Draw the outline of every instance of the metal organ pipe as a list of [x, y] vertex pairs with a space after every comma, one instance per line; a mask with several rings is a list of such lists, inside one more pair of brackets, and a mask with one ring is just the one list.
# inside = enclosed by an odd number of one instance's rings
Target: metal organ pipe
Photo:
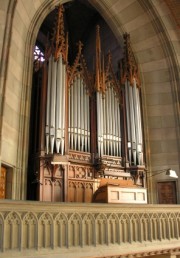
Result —
[[98, 143], [98, 151], [101, 158], [101, 136], [100, 131], [101, 133], [100, 124], [100, 111], [101, 113], [100, 104], [100, 92], [97, 92], [97, 129]]
[[61, 154], [64, 155], [65, 138], [65, 95], [66, 79], [66, 65], [62, 63], [62, 93], [61, 97], [62, 105], [61, 111], [62, 109], [61, 118], [61, 128], [62, 128], [61, 130], [62, 134], [61, 145]]
[[100, 139], [101, 143], [101, 155], [105, 154], [103, 152], [103, 95], [101, 92], [100, 97], [100, 107], [101, 111], [100, 118], [100, 129], [101, 129], [100, 133], [100, 137], [101, 141]]
[[118, 100], [116, 100], [117, 106], [117, 130], [118, 134], [117, 132], [118, 138], [118, 147], [117, 148], [118, 152], [118, 156], [122, 157], [121, 156], [121, 130], [120, 121], [121, 121], [120, 117], [121, 119], [120, 114], [120, 106]]
[[138, 161], [138, 165], [142, 165], [143, 163], [143, 158], [142, 160], [143, 155], [142, 150], [142, 135], [141, 114], [140, 110], [139, 93], [139, 89], [137, 87], [135, 79], [134, 78], [134, 82], [133, 93], [135, 106], [134, 107], [137, 120], [136, 128], [137, 136], [137, 150], [138, 156], [137, 154]]
[[141, 152], [140, 165], [143, 165], [143, 148], [142, 144], [143, 146], [143, 142], [142, 127], [142, 121], [141, 116], [140, 101], [139, 91], [140, 90], [136, 89], [137, 96], [137, 100], [138, 106], [137, 104], [138, 109], [139, 119], [139, 138], [140, 136], [139, 141], [141, 150], [140, 150]]
[[109, 115], [107, 119], [109, 120], [109, 137], [110, 153], [108, 154], [112, 155], [112, 118], [111, 120], [112, 116], [112, 104], [111, 95], [110, 82], [109, 84], [108, 91], [109, 107]]
[[129, 84], [127, 80], [125, 83], [125, 93], [126, 109], [127, 125], [127, 138], [128, 144], [127, 142], [128, 151], [129, 161], [131, 165], [131, 157], [132, 155], [131, 151], [132, 145], [131, 141], [130, 126], [130, 117], [129, 102], [129, 89], [128, 91]]
[[87, 151], [90, 152], [90, 117], [89, 110], [90, 112], [89, 107], [89, 96], [86, 92], [87, 104], [87, 132], [88, 136], [87, 145]]
[[81, 122], [80, 107], [80, 91], [81, 83], [80, 76], [78, 73], [77, 80], [77, 139], [78, 143], [77, 145], [77, 149], [80, 150], [80, 146], [81, 132]]
[[64, 145], [65, 123], [65, 88], [66, 76], [65, 72], [66, 67], [63, 63], [62, 56], [60, 55], [59, 59], [56, 63], [51, 55], [50, 59], [49, 57], [48, 78], [47, 96], [46, 115], [46, 153], [49, 153], [49, 142], [50, 144], [50, 152], [53, 153], [54, 151], [54, 142], [55, 144], [57, 153], [61, 152], [61, 155], [64, 155]]
[[85, 117], [84, 116], [84, 110], [85, 112], [84, 107], [84, 81], [82, 80], [80, 92], [81, 108], [81, 134], [82, 132], [81, 139], [81, 151], [84, 151], [84, 144], [85, 146], [84, 139], [85, 135], [84, 124]]
[[51, 55], [49, 59], [48, 72], [48, 81], [47, 92], [47, 96], [46, 113], [46, 126], [45, 130], [46, 134], [46, 152], [48, 155], [49, 151], [49, 142], [50, 126], [49, 121], [50, 123], [50, 113], [49, 115], [50, 109], [50, 101], [51, 85], [51, 81], [52, 65], [52, 57]]
[[88, 142], [88, 136], [87, 121], [87, 111], [88, 113], [87, 104], [87, 100], [86, 91], [84, 87], [84, 110], [85, 108], [84, 117], [84, 123], [85, 137], [85, 152], [89, 151], [88, 150], [87, 148]]
[[129, 95], [130, 111], [131, 127], [131, 138], [132, 150], [134, 165], [136, 165], [136, 153], [137, 155], [136, 148], [136, 131], [135, 116], [134, 109], [133, 92], [133, 87], [129, 85]]
[[112, 87], [111, 89], [111, 96], [112, 112], [112, 119], [111, 117], [112, 123], [112, 155], [115, 156], [116, 156], [115, 151], [115, 119], [114, 114], [115, 116], [114, 110], [115, 112], [114, 108], [115, 100], [114, 95], [114, 91]]
[[135, 139], [136, 137], [135, 141], [136, 145], [135, 143], [134, 149], [136, 149], [137, 158], [138, 160], [138, 152], [139, 136], [139, 129], [138, 120], [139, 118], [137, 112], [137, 105], [136, 90], [136, 83], [134, 78], [132, 90], [133, 102], [134, 115], [135, 131]]
[[71, 141], [70, 148], [73, 149], [74, 147], [74, 84], [72, 84], [70, 89], [71, 95], [71, 101], [69, 102], [70, 108], [69, 108], [71, 112], [70, 117], [71, 117], [70, 130], [71, 135], [70, 137]]
[[133, 165], [142, 165], [143, 163], [142, 142], [142, 130], [141, 117], [140, 104], [139, 95], [139, 91], [137, 87], [135, 79], [134, 80], [133, 85], [132, 87], [128, 81], [126, 81], [125, 86], [126, 104], [127, 124], [127, 133], [128, 139], [129, 159], [131, 166], [132, 164], [132, 156], [133, 158]]
[[[97, 123], [98, 129], [97, 127], [98, 135], [98, 148], [100, 155], [105, 155], [120, 156], [121, 152], [120, 153], [121, 145], [120, 147], [121, 142], [120, 123], [120, 113], [118, 100], [114, 91], [113, 86], [110, 82], [108, 82], [104, 96], [103, 98], [102, 93], [97, 92]], [[102, 145], [102, 150], [101, 148]], [[102, 151], [103, 148], [103, 153]]]
[[[103, 151], [105, 155], [107, 152], [107, 147], [106, 149], [107, 145], [107, 127], [106, 122], [107, 124], [106, 114], [107, 110], [106, 109], [107, 105], [106, 104], [106, 99], [107, 101], [106, 95], [105, 95], [103, 99], [103, 126], [104, 130], [103, 139], [103, 143], [104, 151]], [[106, 92], [104, 93], [106, 94]]]
[[56, 150], [58, 154], [60, 149], [61, 133], [61, 116], [62, 112], [61, 107], [62, 103], [61, 105], [62, 88], [62, 58], [61, 55], [57, 63], [57, 83], [56, 106]]
[[114, 99], [113, 104], [114, 102], [114, 109], [113, 111], [114, 115], [114, 119], [113, 117], [114, 121], [114, 155], [117, 156], [119, 155], [118, 150], [118, 144], [117, 146], [118, 142], [118, 127], [117, 112], [118, 107], [117, 104], [117, 99], [115, 95], [115, 92], [113, 95]]
[[80, 74], [78, 74], [75, 78], [73, 82], [73, 84], [70, 89], [69, 106], [70, 112], [69, 117], [70, 115], [70, 126], [69, 130], [70, 134], [69, 140], [70, 138], [70, 148], [75, 150], [82, 151], [86, 151], [84, 152], [90, 151], [90, 131], [89, 110], [89, 96], [86, 91], [86, 86], [84, 81]]
[[50, 114], [50, 145], [51, 153], [53, 153], [54, 148], [55, 132], [55, 120], [56, 104], [56, 80], [57, 68], [57, 64], [53, 59], [52, 66], [52, 79], [51, 84], [52, 82], [51, 89], [51, 97]]
[[69, 87], [68, 92], [68, 101], [69, 105], [68, 112], [69, 112], [68, 117], [68, 136], [69, 146], [71, 149], [71, 103], [70, 105], [71, 101], [71, 90]]
[[109, 155], [110, 153], [110, 152], [109, 145], [110, 147], [109, 140], [110, 140], [109, 135], [110, 135], [109, 128], [110, 128], [109, 125], [110, 122], [109, 117], [109, 104], [108, 91], [108, 87], [107, 85], [106, 98], [106, 119], [105, 117], [106, 121], [107, 128], [106, 133], [107, 131], [106, 138], [107, 150], [106, 154]]
[[74, 114], [74, 149], [77, 150], [77, 78], [76, 76], [74, 83], [74, 112], [73, 110]]

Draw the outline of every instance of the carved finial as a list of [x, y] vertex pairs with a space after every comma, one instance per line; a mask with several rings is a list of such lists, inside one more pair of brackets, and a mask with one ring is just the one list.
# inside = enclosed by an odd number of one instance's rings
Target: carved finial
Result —
[[123, 37], [124, 37], [124, 57], [121, 64], [121, 83], [124, 84], [126, 80], [129, 80], [130, 84], [131, 85], [133, 86], [134, 85], [133, 81], [136, 80], [136, 84], [139, 88], [140, 86], [140, 80], [138, 66], [137, 64], [131, 48], [130, 39], [130, 35], [127, 33], [125, 33]]
[[53, 34], [52, 41], [52, 49], [54, 56], [55, 61], [57, 61], [60, 55], [61, 54], [64, 60], [64, 62], [67, 62], [68, 43], [67, 35], [65, 39], [64, 24], [64, 9], [63, 5], [60, 5], [56, 8], [58, 8], [57, 18], [56, 21]]
[[100, 34], [100, 27], [98, 24], [96, 27], [96, 72], [95, 79], [96, 77], [95, 86], [97, 91], [100, 91], [101, 85], [101, 49]]
[[78, 46], [78, 54], [81, 54], [82, 50], [83, 44], [80, 40], [77, 44]]

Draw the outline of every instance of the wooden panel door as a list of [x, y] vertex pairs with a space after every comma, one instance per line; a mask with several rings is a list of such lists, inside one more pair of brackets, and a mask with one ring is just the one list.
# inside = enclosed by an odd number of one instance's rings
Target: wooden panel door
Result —
[[5, 190], [6, 182], [6, 168], [5, 167], [1, 167], [0, 182], [0, 199], [5, 199], [5, 192], [6, 188]]
[[158, 195], [159, 204], [177, 204], [176, 189], [176, 182], [174, 181], [170, 181], [168, 182], [159, 182], [157, 183]]

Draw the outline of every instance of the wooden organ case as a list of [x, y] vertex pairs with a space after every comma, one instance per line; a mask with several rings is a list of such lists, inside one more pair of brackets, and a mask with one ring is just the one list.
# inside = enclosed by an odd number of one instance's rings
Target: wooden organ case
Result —
[[[142, 203], [146, 201], [146, 194], [144, 173], [145, 169], [143, 158], [143, 144], [140, 101], [140, 84], [137, 66], [131, 51], [129, 40], [129, 36], [125, 34], [125, 53], [121, 68], [121, 80], [115, 76], [112, 66], [112, 60], [110, 53], [106, 59], [101, 53], [100, 30], [99, 26], [96, 27], [96, 44], [94, 44], [96, 49], [95, 71], [92, 75], [88, 70], [85, 59], [82, 53], [83, 46], [81, 42], [78, 43], [78, 50], [73, 65], [68, 65], [68, 37], [65, 33], [63, 17], [64, 10], [62, 5], [58, 7], [58, 15], [51, 42], [46, 49], [44, 61], [41, 68], [42, 72], [41, 84], [39, 117], [38, 144], [39, 151], [33, 155], [33, 162], [30, 180], [31, 180], [30, 187], [36, 187], [36, 198], [41, 201], [68, 202], [90, 202], [99, 200], [97, 197], [98, 193], [102, 193], [101, 189], [105, 186], [112, 185], [116, 188], [122, 188], [130, 189], [129, 192], [135, 192], [143, 190]], [[124, 192], [125, 203], [129, 200], [128, 196]], [[135, 197], [132, 202], [138, 202]], [[120, 196], [117, 202], [121, 203]]]

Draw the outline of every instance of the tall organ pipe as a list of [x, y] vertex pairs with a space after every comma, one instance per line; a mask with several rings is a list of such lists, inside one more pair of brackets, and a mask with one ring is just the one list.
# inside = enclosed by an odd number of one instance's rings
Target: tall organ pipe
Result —
[[143, 160], [142, 145], [142, 133], [141, 116], [140, 107], [139, 94], [139, 90], [136, 85], [136, 81], [134, 79], [134, 94], [135, 104], [135, 108], [137, 116], [137, 144], [138, 160], [138, 164], [141, 165], [143, 164]]
[[101, 139], [101, 155], [105, 154], [103, 152], [103, 95], [101, 92], [100, 97], [100, 101], [101, 111], [100, 118], [101, 118], [100, 122], [101, 134], [100, 133]]
[[87, 130], [88, 136], [87, 147], [87, 151], [90, 152], [90, 123], [89, 108], [89, 96], [86, 92], [87, 104]]
[[81, 123], [80, 108], [80, 91], [81, 83], [80, 76], [78, 73], [77, 80], [77, 140], [78, 144], [77, 145], [77, 149], [80, 150], [80, 146], [81, 132]]
[[106, 93], [106, 126], [107, 124], [106, 130], [107, 134], [106, 135], [107, 152], [105, 153], [108, 155], [110, 154], [109, 143], [110, 138], [109, 137], [110, 134], [109, 129], [109, 122], [110, 124], [109, 115], [109, 100], [108, 95], [109, 85], [108, 85]]
[[111, 95], [112, 111], [112, 116], [111, 121], [112, 119], [112, 155], [114, 156], [116, 155], [115, 150], [115, 139], [116, 141], [115, 136], [115, 122], [116, 124], [115, 119], [115, 110], [114, 105], [115, 107], [115, 102], [114, 91], [112, 87], [111, 89]]
[[62, 105], [61, 101], [62, 93], [62, 57], [60, 54], [60, 57], [57, 63], [57, 83], [56, 106], [56, 150], [58, 154], [60, 149], [61, 133], [61, 123]]
[[84, 151], [84, 143], [85, 145], [84, 140], [85, 135], [84, 124], [84, 118], [85, 120], [84, 115], [84, 111], [85, 113], [84, 106], [84, 81], [82, 81], [80, 92], [81, 106], [81, 133], [82, 131], [81, 140], [81, 151]]
[[133, 99], [134, 107], [134, 115], [135, 125], [136, 141], [136, 149], [138, 152], [139, 138], [139, 125], [138, 121], [139, 119], [137, 109], [137, 103], [136, 88], [136, 83], [134, 78], [134, 80], [132, 90]]
[[68, 101], [69, 105], [68, 112], [69, 112], [68, 119], [68, 139], [70, 149], [71, 147], [71, 88], [69, 88], [68, 93], [68, 99], [69, 97]]
[[106, 97], [106, 91], [105, 93], [105, 97], [103, 99], [103, 127], [104, 129], [103, 140], [104, 154], [108, 153], [107, 152], [107, 147], [106, 149], [107, 145], [107, 139], [106, 141], [107, 137], [107, 127], [106, 125], [107, 121], [106, 116], [107, 112], [106, 107], [107, 107], [106, 102], [107, 98]]
[[135, 120], [134, 109], [133, 94], [133, 87], [129, 85], [129, 95], [130, 111], [131, 127], [131, 132], [132, 148], [134, 165], [136, 165], [136, 135], [135, 128], [136, 130]]
[[55, 132], [55, 120], [56, 104], [56, 80], [57, 68], [57, 64], [53, 59], [52, 66], [52, 79], [51, 84], [52, 82], [51, 93], [51, 97], [50, 114], [50, 143], [51, 153], [53, 153], [54, 148]]
[[127, 126], [127, 137], [128, 145], [127, 143], [128, 149], [128, 151], [129, 161], [131, 165], [131, 147], [132, 149], [131, 142], [130, 126], [130, 117], [129, 102], [129, 93], [128, 89], [129, 85], [128, 81], [126, 79], [125, 86], [125, 96], [126, 106], [126, 110]]
[[61, 154], [64, 155], [65, 138], [65, 95], [66, 79], [66, 68], [65, 63], [64, 65], [62, 61], [62, 88], [61, 103], [62, 103], [61, 106], [62, 106], [61, 111], [62, 109], [61, 116], [61, 133], [62, 131], [61, 137], [62, 135], [61, 142]]
[[118, 149], [117, 147], [118, 151], [118, 155], [121, 156], [121, 130], [120, 121], [121, 121], [120, 117], [121, 119], [120, 114], [120, 106], [118, 100], [117, 102], [117, 123], [118, 127], [117, 128], [118, 132], [117, 136], [118, 134]]
[[48, 155], [49, 151], [49, 144], [50, 138], [49, 140], [50, 128], [50, 118], [49, 114], [50, 110], [50, 101], [51, 85], [51, 81], [52, 65], [52, 57], [51, 55], [49, 59], [48, 72], [48, 80], [47, 93], [47, 97], [46, 114], [46, 131], [45, 129], [46, 135], [46, 152]]
[[86, 91], [84, 87], [84, 110], [85, 108], [84, 117], [84, 123], [85, 137], [85, 149], [86, 153], [88, 150], [87, 145], [88, 147], [88, 135], [87, 120], [87, 111], [88, 113], [87, 104], [87, 100]]
[[118, 109], [117, 103], [117, 99], [115, 95], [115, 93], [113, 94], [114, 100], [114, 109], [113, 111], [114, 115], [114, 119], [113, 124], [114, 122], [114, 155], [117, 156], [119, 155], [118, 150], [118, 146], [117, 144], [119, 139], [118, 138], [118, 127], [117, 112], [117, 107]]
[[71, 100], [69, 104], [71, 105], [71, 129], [70, 127], [71, 135], [71, 144], [70, 148], [73, 149], [74, 147], [74, 84], [72, 84], [70, 89], [71, 93]]
[[77, 150], [77, 78], [76, 76], [74, 83], [75, 83], [74, 86], [74, 149]]
[[100, 93], [98, 91], [97, 93], [97, 109], [98, 107], [97, 114], [97, 129], [98, 143], [98, 150], [100, 157], [101, 155], [101, 149], [100, 146], [101, 148], [100, 135], [100, 111], [101, 113], [100, 106], [100, 100], [99, 102], [100, 95], [99, 97]]

